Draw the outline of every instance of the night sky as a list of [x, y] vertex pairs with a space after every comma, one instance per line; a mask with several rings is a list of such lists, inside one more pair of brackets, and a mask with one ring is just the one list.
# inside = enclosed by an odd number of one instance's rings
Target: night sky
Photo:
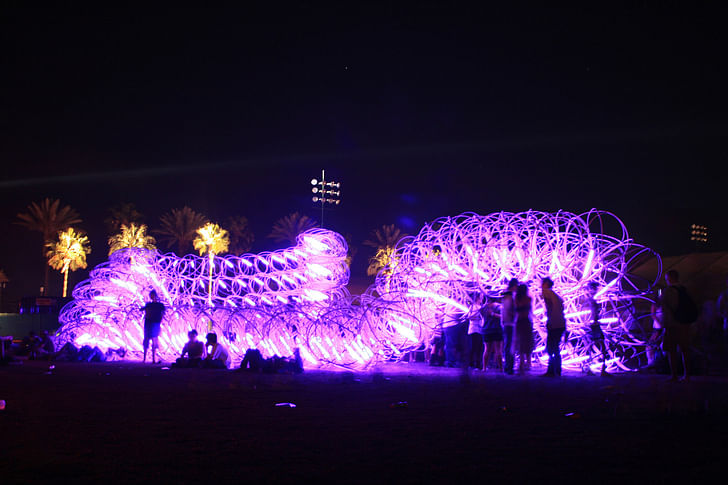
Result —
[[[594, 207], [614, 212], [627, 224], [631, 237], [667, 255], [690, 252], [689, 224], [708, 224], [711, 250], [728, 249], [722, 213], [725, 203], [726, 117], [725, 30], [719, 8], [676, 2], [638, 2], [629, 8], [547, 9], [523, 3], [513, 7], [480, 7], [432, 1], [383, 7], [360, 4], [323, 9], [305, 2], [232, 10], [0, 10], [1, 59], [0, 174], [0, 266], [11, 279], [5, 298], [35, 293], [43, 277], [39, 235], [12, 223], [26, 206], [45, 197], [59, 198], [79, 211], [91, 241], [90, 267], [105, 260], [108, 249], [103, 221], [112, 205], [133, 201], [153, 229], [162, 213], [186, 205], [221, 223], [230, 215], [247, 216], [256, 234], [255, 252], [279, 247], [265, 237], [276, 219], [297, 210], [318, 220], [321, 212], [311, 200], [309, 180], [324, 170], [342, 185], [342, 204], [325, 214], [326, 226], [361, 242], [373, 228], [392, 222], [415, 234], [425, 221], [466, 211], [566, 210], [579, 213]], [[362, 274], [371, 250], [361, 246], [352, 272]], [[88, 273], [80, 271], [70, 276], [72, 286]], [[54, 271], [51, 281], [60, 288], [61, 277]]]

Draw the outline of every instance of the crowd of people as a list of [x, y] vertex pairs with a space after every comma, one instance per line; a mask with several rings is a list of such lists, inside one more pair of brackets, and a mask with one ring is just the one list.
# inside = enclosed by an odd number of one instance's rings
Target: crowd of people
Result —
[[[469, 312], [461, 311], [451, 306], [444, 311], [426, 350], [426, 359], [430, 365], [439, 365], [451, 367], [469, 367], [485, 371], [489, 369], [510, 374], [516, 372], [516, 356], [518, 373], [530, 372], [534, 347], [534, 329], [532, 317], [533, 298], [529, 294], [528, 285], [514, 278], [509, 281], [507, 288], [499, 299], [490, 299], [479, 293], [470, 294]], [[563, 300], [553, 289], [553, 280], [544, 277], [541, 282], [541, 292], [546, 312], [546, 351], [548, 355], [548, 366], [544, 376], [552, 377], [561, 376], [561, 362], [560, 343], [566, 331]], [[592, 286], [588, 290], [587, 303], [591, 311], [590, 331], [589, 335], [597, 349], [601, 351], [602, 373], [606, 374], [607, 351], [599, 321], [600, 306], [595, 301], [596, 288]], [[585, 372], [592, 373], [588, 362], [584, 367]]]
[[[516, 366], [519, 373], [526, 373], [531, 369], [534, 346], [534, 330], [532, 316], [533, 299], [526, 284], [512, 278], [500, 298], [489, 299], [478, 293], [471, 294], [469, 310], [464, 312], [451, 307], [444, 311], [432, 336], [425, 349], [425, 361], [434, 366], [465, 367], [515, 374]], [[666, 354], [671, 381], [688, 381], [691, 370], [689, 355], [694, 324], [698, 317], [698, 310], [684, 286], [680, 283], [679, 272], [670, 269], [665, 275], [665, 288], [660, 290], [652, 306], [653, 330], [647, 344], [648, 368], [653, 367], [658, 353]], [[556, 377], [561, 375], [561, 343], [567, 336], [563, 300], [553, 289], [553, 281], [547, 277], [541, 280], [541, 293], [546, 315], [546, 327], [545, 350], [548, 356], [548, 365], [544, 377]], [[594, 350], [582, 364], [582, 372], [593, 375], [592, 368], [601, 367], [601, 375], [606, 376], [609, 351], [600, 320], [601, 307], [597, 300], [598, 286], [594, 283], [588, 283], [583, 306], [589, 313], [587, 327], [583, 333]], [[728, 281], [725, 289], [718, 298], [717, 309], [723, 325], [723, 333], [728, 344]]]

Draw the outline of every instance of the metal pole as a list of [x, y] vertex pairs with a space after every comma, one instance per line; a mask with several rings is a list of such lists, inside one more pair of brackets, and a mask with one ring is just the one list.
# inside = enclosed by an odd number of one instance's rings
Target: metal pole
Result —
[[321, 184], [322, 188], [321, 207], [321, 218], [320, 227], [323, 228], [324, 226], [324, 215], [325, 193], [325, 171], [326, 170], [322, 169], [322, 177]]

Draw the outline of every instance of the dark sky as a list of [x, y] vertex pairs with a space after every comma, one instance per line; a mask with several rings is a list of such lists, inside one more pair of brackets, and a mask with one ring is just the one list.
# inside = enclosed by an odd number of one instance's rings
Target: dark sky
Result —
[[[153, 228], [161, 214], [186, 204], [220, 222], [230, 215], [247, 215], [256, 233], [256, 251], [276, 248], [266, 236], [276, 218], [297, 210], [317, 219], [321, 216], [311, 199], [309, 180], [324, 170], [342, 184], [342, 204], [326, 215], [326, 225], [361, 242], [372, 228], [394, 222], [413, 234], [426, 220], [467, 211], [565, 210], [579, 212], [595, 207], [612, 211], [625, 221], [634, 239], [670, 255], [690, 251], [688, 225], [697, 222], [709, 225], [712, 250], [728, 249], [724, 220], [726, 137], [725, 29], [719, 7], [684, 5], [680, 2], [637, 2], [629, 7], [549, 9], [522, 3], [509, 7], [477, 7], [434, 1], [378, 8], [365, 3], [325, 9], [304, 2], [231, 10], [1, 10], [0, 21], [2, 48], [0, 134], [0, 228], [4, 233], [0, 263], [12, 281], [10, 294], [31, 293], [41, 279], [40, 236], [11, 223], [30, 202], [56, 196], [79, 211], [92, 241], [91, 266], [104, 260], [107, 250], [102, 222], [112, 204], [134, 201]], [[358, 258], [363, 268], [368, 252], [363, 247]]]

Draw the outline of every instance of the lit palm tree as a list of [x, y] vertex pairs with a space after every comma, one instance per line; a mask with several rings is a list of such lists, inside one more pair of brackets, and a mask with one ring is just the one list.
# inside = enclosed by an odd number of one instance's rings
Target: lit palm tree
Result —
[[138, 226], [142, 225], [143, 216], [136, 208], [134, 203], [121, 203], [114, 206], [109, 209], [110, 215], [104, 221], [107, 227], [108, 233], [112, 235], [121, 230], [121, 226], [124, 225], [136, 224]]
[[[45, 249], [47, 244], [55, 237], [58, 232], [66, 229], [72, 225], [78, 224], [82, 221], [78, 213], [68, 205], [61, 206], [60, 200], [47, 198], [39, 203], [33, 202], [27, 207], [28, 212], [16, 214], [19, 220], [16, 223], [23, 226], [32, 231], [36, 231], [41, 232], [43, 237], [42, 254], [45, 260]], [[44, 264], [45, 269], [44, 278], [44, 287], [47, 291], [49, 278], [49, 267]]]
[[112, 236], [107, 240], [110, 247], [109, 252], [109, 256], [119, 249], [132, 248], [156, 249], [155, 242], [155, 238], [146, 234], [147, 229], [147, 225], [137, 225], [133, 222], [128, 225], [124, 224], [121, 225], [121, 232]]
[[187, 253], [187, 249], [194, 239], [197, 229], [209, 222], [205, 216], [186, 206], [181, 209], [172, 209], [171, 212], [164, 215], [160, 218], [161, 228], [154, 231], [160, 237], [157, 239], [168, 247], [176, 245], [178, 249], [178, 255], [181, 256]]
[[369, 261], [369, 265], [367, 269], [367, 275], [374, 276], [378, 274], [381, 270], [386, 268], [389, 273], [393, 271], [397, 261], [395, 257], [394, 247], [386, 247], [378, 250], [376, 254]]
[[86, 255], [91, 252], [88, 237], [75, 232], [73, 228], [69, 228], [58, 233], [58, 241], [46, 243], [48, 250], [46, 254], [49, 266], [54, 269], [59, 270], [64, 274], [63, 291], [62, 296], [65, 298], [67, 294], [67, 288], [68, 274], [69, 270], [74, 271], [80, 268], [87, 268]]
[[209, 274], [208, 297], [208, 304], [212, 305], [212, 278], [214, 258], [215, 254], [220, 254], [228, 251], [229, 243], [229, 236], [227, 231], [216, 224], [209, 222], [202, 227], [198, 228], [196, 232], [199, 235], [194, 239], [193, 244], [194, 248], [199, 251], [200, 255], [207, 253], [209, 260]]
[[237, 216], [229, 218], [228, 223], [230, 238], [230, 252], [239, 255], [251, 251], [253, 243], [256, 240], [254, 234], [250, 228], [249, 223], [247, 218], [243, 216]]
[[301, 233], [312, 228], [317, 227], [317, 224], [310, 218], [297, 212], [295, 212], [279, 219], [274, 225], [271, 232], [268, 236], [276, 242], [286, 242], [292, 245], [296, 245], [296, 237]]

